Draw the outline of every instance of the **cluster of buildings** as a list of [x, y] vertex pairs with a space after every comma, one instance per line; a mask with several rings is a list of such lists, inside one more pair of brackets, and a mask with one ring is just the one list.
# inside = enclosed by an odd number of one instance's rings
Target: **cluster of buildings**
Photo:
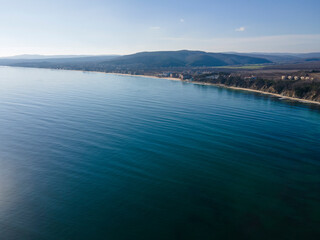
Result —
[[250, 76], [244, 77], [245, 80], [255, 80], [258, 78], [256, 76], [252, 75]]
[[212, 80], [215, 80], [219, 78], [219, 74], [212, 74], [214, 75], [210, 75], [205, 78]]
[[179, 78], [182, 80], [192, 80], [193, 79], [192, 75], [188, 74], [179, 74]]
[[174, 78], [178, 78], [182, 80], [192, 80], [192, 78], [193, 78], [191, 74], [185, 73], [177, 73], [163, 72], [165, 73], [161, 73], [156, 76], [165, 78], [167, 77]]
[[171, 77], [171, 73], [168, 73], [164, 72], [164, 73], [157, 74], [158, 77], [163, 78]]
[[284, 80], [314, 80], [314, 78], [307, 76], [309, 75], [303, 76], [295, 76], [287, 75], [289, 76], [285, 75], [287, 76], [282, 76], [281, 79]]

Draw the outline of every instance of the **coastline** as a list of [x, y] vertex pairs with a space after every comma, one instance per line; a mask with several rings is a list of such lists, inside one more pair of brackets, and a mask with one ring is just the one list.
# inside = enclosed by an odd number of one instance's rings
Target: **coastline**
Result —
[[164, 79], [176, 81], [186, 82], [194, 84], [212, 86], [221, 87], [226, 88], [243, 91], [252, 92], [269, 95], [272, 96], [284, 99], [293, 100], [291, 101], [296, 101], [304, 103], [315, 104], [320, 105], [320, 102], [309, 100], [291, 97], [278, 94], [274, 93], [266, 92], [263, 91], [246, 88], [237, 87], [229, 86], [221, 84], [206, 83], [193, 81], [188, 81], [182, 80], [179, 78], [172, 78], [160, 77], [149, 75], [134, 75], [130, 74], [112, 73], [106, 73], [109, 74], [117, 75], [130, 76], [134, 76], [151, 78]]
[[221, 84], [204, 83], [198, 82], [190, 82], [192, 83], [200, 85], [204, 85], [220, 87], [243, 91], [252, 92], [274, 96], [279, 98], [286, 99], [294, 101], [296, 101], [304, 103], [315, 104], [320, 105], [320, 102], [309, 100], [297, 98], [286, 96], [279, 94], [267, 92], [246, 88], [237, 87], [229, 86]]
[[99, 72], [97, 73], [102, 73], [114, 75], [127, 76], [131, 76], [150, 78], [160, 79], [164, 79], [176, 81], [183, 81], [179, 78], [165, 77], [160, 77], [149, 75], [135, 75], [131, 74], [115, 73]]
[[[185, 82], [200, 85], [214, 86], [219, 87], [226, 88], [243, 91], [252, 92], [268, 95], [280, 98], [299, 102], [304, 103], [320, 105], [320, 102], [309, 100], [291, 97], [278, 94], [274, 93], [266, 92], [260, 90], [256, 90], [247, 88], [236, 87], [219, 84], [200, 82], [183, 80], [179, 78], [164, 77], [160, 77], [149, 75], [135, 75], [131, 74], [115, 73], [104, 72], [96, 71], [83, 70], [69, 69], [65, 69], [45, 68], [41, 68], [44, 69], [58, 70], [73, 71], [89, 72], [96, 73], [101, 73], [113, 75], [126, 76], [135, 77], [133, 76], [140, 77], [150, 78], [159, 79], [164, 79], [168, 80]], [[28, 67], [21, 67], [24, 68], [30, 68]], [[8, 66], [11, 67], [16, 67], [14, 66]]]

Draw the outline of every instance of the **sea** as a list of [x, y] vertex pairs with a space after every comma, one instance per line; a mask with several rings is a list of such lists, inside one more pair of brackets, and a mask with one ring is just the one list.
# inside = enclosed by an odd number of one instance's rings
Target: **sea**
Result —
[[159, 240], [254, 239], [320, 239], [320, 106], [293, 101], [256, 93], [170, 80], [89, 72], [27, 68], [0, 67], [0, 240], [96, 240]]

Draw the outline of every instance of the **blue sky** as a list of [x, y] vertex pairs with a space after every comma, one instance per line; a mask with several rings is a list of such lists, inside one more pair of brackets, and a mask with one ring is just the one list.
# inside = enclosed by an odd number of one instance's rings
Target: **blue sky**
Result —
[[115, 1], [103, 0], [49, 0], [0, 0], [0, 56], [7, 56], [21, 54], [127, 54], [142, 51], [189, 49], [217, 52], [233, 51], [244, 52], [320, 52], [320, 0], [198, 0], [163, 0], [159, 1], [147, 0], [119, 0]]

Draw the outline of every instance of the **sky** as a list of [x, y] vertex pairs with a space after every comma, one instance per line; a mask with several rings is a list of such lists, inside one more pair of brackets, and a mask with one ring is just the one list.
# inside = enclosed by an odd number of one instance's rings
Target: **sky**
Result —
[[200, 50], [211, 52], [287, 52], [295, 53], [310, 52], [320, 52], [320, 0], [314, 0], [160, 0], [60, 0], [0, 0], [0, 56], [9, 56], [23, 54], [65, 55], [87, 55], [128, 54], [143, 51], [179, 50], [183, 49]]

